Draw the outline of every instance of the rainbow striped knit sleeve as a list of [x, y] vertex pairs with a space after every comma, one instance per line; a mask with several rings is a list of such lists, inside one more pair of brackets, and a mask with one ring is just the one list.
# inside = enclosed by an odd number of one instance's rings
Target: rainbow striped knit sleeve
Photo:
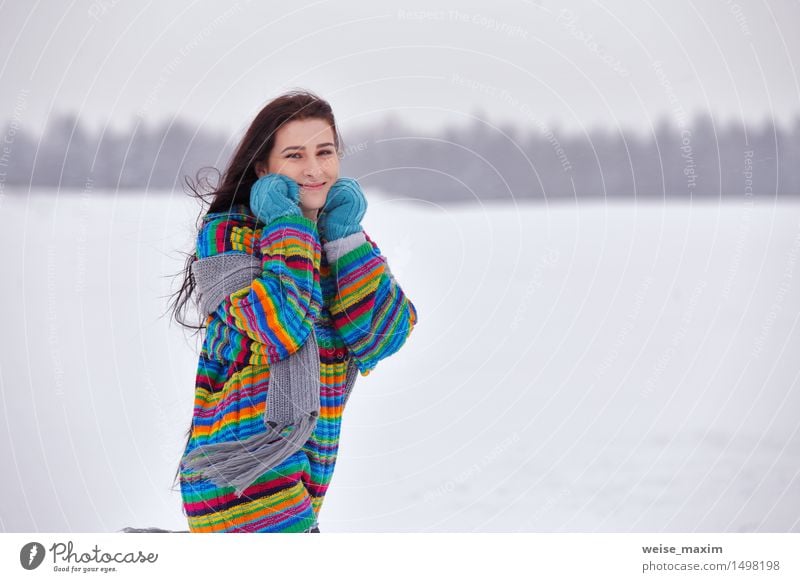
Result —
[[342, 338], [356, 362], [362, 376], [366, 376], [383, 359], [397, 352], [406, 341], [418, 319], [416, 308], [406, 296], [394, 278], [376, 243], [369, 238], [364, 231], [323, 244], [330, 277], [325, 278], [325, 293], [334, 327]]
[[[301, 348], [312, 331], [315, 320], [319, 317], [322, 301], [319, 270], [321, 254], [321, 246], [314, 221], [300, 215], [278, 217], [263, 228], [252, 243], [254, 250], [260, 250], [262, 273], [251, 284], [231, 294], [220, 304], [215, 313], [222, 321], [253, 340], [265, 345], [270, 362], [281, 361]], [[219, 231], [224, 225], [213, 225], [206, 236], [220, 240], [228, 240], [228, 235]]]

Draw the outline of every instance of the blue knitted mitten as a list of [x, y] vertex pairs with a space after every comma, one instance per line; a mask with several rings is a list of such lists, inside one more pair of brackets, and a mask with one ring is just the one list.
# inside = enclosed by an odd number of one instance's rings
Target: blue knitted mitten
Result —
[[292, 179], [282, 174], [270, 173], [257, 180], [251, 188], [250, 207], [256, 217], [264, 223], [268, 224], [277, 218], [288, 215], [302, 215], [299, 205], [300, 198], [299, 185]]
[[329, 241], [339, 239], [362, 231], [361, 221], [366, 213], [367, 205], [367, 200], [357, 181], [352, 178], [339, 178], [330, 189], [324, 206], [318, 219], [318, 227], [322, 240]]

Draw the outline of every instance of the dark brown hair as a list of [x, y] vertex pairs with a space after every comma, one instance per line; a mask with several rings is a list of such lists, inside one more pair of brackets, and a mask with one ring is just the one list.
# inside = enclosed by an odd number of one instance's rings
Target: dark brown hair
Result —
[[[277, 130], [290, 121], [314, 118], [327, 121], [333, 131], [337, 153], [341, 156], [341, 137], [336, 126], [335, 119], [329, 103], [311, 92], [297, 89], [284, 94], [272, 100], [256, 115], [220, 177], [216, 187], [211, 187], [207, 177], [203, 177], [204, 170], [218, 171], [214, 167], [200, 169], [193, 180], [188, 176], [184, 177], [189, 195], [201, 200], [201, 210], [197, 220], [199, 230], [204, 214], [227, 211], [237, 204], [244, 204], [249, 208], [250, 189], [258, 178], [255, 169], [255, 162], [267, 160], [274, 146]], [[185, 317], [186, 309], [195, 289], [195, 283], [191, 270], [195, 255], [193, 250], [187, 253], [184, 269], [175, 275], [182, 276], [182, 285], [171, 297], [168, 309], [177, 323], [198, 333], [204, 326], [204, 316], [198, 313], [199, 318], [196, 324], [187, 322]], [[186, 434], [186, 447], [191, 436], [191, 425]], [[179, 480], [180, 466], [176, 472], [174, 483]]]

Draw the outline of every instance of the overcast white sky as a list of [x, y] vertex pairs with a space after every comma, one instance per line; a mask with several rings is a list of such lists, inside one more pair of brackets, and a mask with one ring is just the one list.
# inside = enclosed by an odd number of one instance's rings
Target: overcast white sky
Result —
[[492, 122], [526, 122], [538, 119], [552, 127], [616, 126], [645, 128], [665, 115], [677, 121], [677, 111], [711, 110], [720, 121], [735, 119], [751, 122], [774, 116], [779, 123], [795, 119], [799, 113], [800, 2], [792, 1], [616, 1], [570, 3], [568, 11], [554, 1], [424, 1], [383, 4], [344, 0], [309, 2], [137, 2], [117, 0], [15, 2], [0, 4], [0, 119], [13, 117], [26, 127], [38, 130], [55, 111], [75, 110], [94, 128], [110, 120], [115, 127], [129, 126], [138, 115], [152, 122], [178, 115], [211, 128], [240, 131], [265, 102], [287, 89], [301, 87], [316, 91], [331, 102], [340, 124], [345, 128], [372, 122], [391, 111], [422, 130], [466, 122], [475, 113]]

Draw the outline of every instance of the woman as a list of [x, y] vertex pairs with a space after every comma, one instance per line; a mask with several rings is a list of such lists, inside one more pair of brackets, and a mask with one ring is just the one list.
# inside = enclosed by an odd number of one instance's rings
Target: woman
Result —
[[206, 330], [198, 365], [192, 422], [178, 472], [184, 510], [192, 532], [318, 532], [318, 518], [335, 466], [343, 410], [359, 371], [363, 377], [402, 346], [417, 321], [417, 311], [392, 277], [385, 259], [360, 224], [368, 204], [356, 180], [339, 177], [340, 140], [330, 104], [309, 92], [293, 92], [274, 99], [257, 114], [224, 173], [198, 234], [196, 251], [187, 262], [184, 283], [175, 300], [175, 319], [195, 290]]

